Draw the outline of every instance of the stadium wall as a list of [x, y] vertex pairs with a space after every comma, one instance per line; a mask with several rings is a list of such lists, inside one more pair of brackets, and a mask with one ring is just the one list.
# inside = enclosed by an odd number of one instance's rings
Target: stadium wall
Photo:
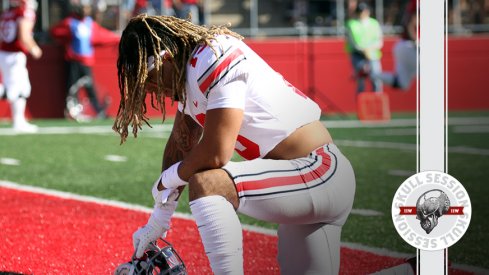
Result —
[[[298, 88], [317, 101], [326, 114], [341, 112], [351, 113], [356, 111], [355, 90], [355, 83], [349, 58], [344, 49], [344, 40], [337, 38], [323, 38], [310, 40], [294, 39], [282, 39], [250, 40], [245, 41], [272, 66]], [[487, 100], [487, 72], [486, 67], [489, 62], [489, 36], [476, 36], [474, 37], [450, 37], [448, 43], [448, 76], [449, 110], [489, 110], [489, 100]], [[62, 48], [55, 45], [45, 45], [43, 58], [37, 61], [29, 59], [28, 64], [32, 86], [32, 95], [28, 102], [28, 116], [35, 118], [63, 118], [66, 72], [64, 65]], [[94, 76], [100, 96], [112, 99], [108, 114], [112, 116], [117, 113], [119, 98], [116, 63], [118, 47], [97, 47], [96, 54], [97, 63], [94, 68]], [[416, 88], [414, 82], [408, 92], [395, 91], [387, 87], [383, 88], [390, 98], [391, 112], [410, 112], [416, 110]], [[393, 69], [392, 48], [396, 40], [396, 37], [386, 37], [383, 49], [382, 69], [389, 71]], [[10, 117], [8, 104], [4, 101], [0, 101], [0, 117]], [[150, 110], [149, 116], [159, 116], [159, 111]], [[174, 114], [176, 107], [171, 107], [168, 113]]]

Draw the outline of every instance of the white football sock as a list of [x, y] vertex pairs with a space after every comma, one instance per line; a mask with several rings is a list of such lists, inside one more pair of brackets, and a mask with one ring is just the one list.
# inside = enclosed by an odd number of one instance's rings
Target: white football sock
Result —
[[212, 269], [213, 273], [217, 275], [226, 274], [243, 274], [242, 228], [238, 217], [231, 203], [221, 196], [214, 195], [214, 196], [203, 197], [190, 202], [191, 211], [196, 221], [203, 244]]
[[12, 116], [13, 124], [16, 125], [21, 124], [26, 122], [25, 115], [26, 103], [26, 99], [24, 98], [20, 98], [20, 97], [10, 103], [12, 112]]

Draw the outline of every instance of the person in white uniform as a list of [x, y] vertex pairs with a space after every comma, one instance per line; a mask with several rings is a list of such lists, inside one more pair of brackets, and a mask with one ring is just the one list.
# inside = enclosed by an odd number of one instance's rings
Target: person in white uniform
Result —
[[0, 99], [6, 99], [9, 101], [12, 115], [13, 129], [18, 132], [37, 132], [38, 126], [31, 124], [26, 120], [25, 113], [27, 98], [29, 98], [31, 93], [31, 86], [26, 65], [27, 61], [27, 54], [30, 54], [33, 58], [38, 59], [42, 56], [42, 51], [35, 41], [32, 34], [36, 19], [37, 2], [33, 0], [11, 0], [9, 9], [5, 10], [0, 17], [0, 71], [3, 83], [0, 83]]
[[[177, 205], [177, 199], [183, 188], [188, 185], [191, 212], [196, 221], [203, 244], [213, 272], [217, 274], [243, 274], [243, 254], [242, 229], [236, 211], [258, 219], [279, 224], [278, 235], [278, 260], [282, 274], [339, 274], [341, 230], [351, 210], [355, 191], [355, 177], [351, 164], [334, 143], [328, 131], [320, 120], [321, 111], [317, 104], [288, 82], [242, 41], [242, 37], [223, 26], [207, 28], [175, 17], [139, 15], [131, 20], [123, 31], [119, 46], [118, 75], [121, 96], [119, 109], [113, 128], [121, 137], [121, 142], [127, 140], [130, 125], [134, 136], [147, 120], [145, 98], [149, 94], [154, 108], [161, 110], [165, 118], [165, 97], [171, 98], [178, 106], [173, 128], [163, 154], [162, 173], [153, 186], [152, 193], [155, 200], [154, 210], [146, 225], [138, 229], [132, 236], [136, 257], [141, 257], [150, 243], [165, 235], [170, 227], [171, 217]], [[243, 157], [243, 161], [231, 161], [234, 150]]]

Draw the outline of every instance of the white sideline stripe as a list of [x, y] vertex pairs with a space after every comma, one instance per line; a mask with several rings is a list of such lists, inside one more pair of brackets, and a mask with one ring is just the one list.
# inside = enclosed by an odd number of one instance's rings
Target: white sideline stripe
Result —
[[[113, 127], [106, 125], [108, 126], [69, 126], [59, 127], [55, 126], [51, 127], [39, 127], [39, 131], [36, 133], [27, 133], [32, 135], [47, 134], [98, 134], [111, 133], [115, 136], [118, 134], [111, 128]], [[141, 134], [147, 133], [170, 132], [173, 126], [169, 124], [165, 124], [161, 125], [157, 125], [150, 127], [144, 127], [138, 132]], [[17, 135], [20, 134], [16, 132], [11, 128], [0, 128], [0, 135]]]
[[127, 157], [118, 155], [106, 155], [104, 158], [105, 160], [113, 162], [125, 162], [127, 161]]
[[[393, 119], [387, 122], [363, 122], [356, 120], [322, 120], [323, 124], [330, 128], [375, 128], [398, 127], [404, 127], [408, 126], [417, 127], [416, 119]], [[39, 127], [39, 132], [31, 134], [65, 134], [80, 133], [84, 134], [103, 133], [115, 133], [109, 125], [104, 126], [63, 126]], [[456, 125], [460, 126], [465, 125], [489, 125], [489, 117], [453, 117], [448, 119], [448, 125]], [[152, 128], [148, 127], [143, 127], [140, 133], [151, 132], [170, 132], [172, 128], [172, 124], [161, 124], [157, 125], [153, 125]], [[15, 132], [10, 128], [0, 128], [0, 135], [17, 135], [20, 134]], [[482, 127], [485, 129], [488, 127]]]
[[[388, 142], [376, 141], [349, 140], [336, 140], [333, 142], [337, 145], [364, 148], [374, 148], [389, 149], [406, 150], [413, 151], [417, 150], [416, 145], [407, 143]], [[451, 153], [467, 154], [474, 155], [480, 155], [485, 156], [489, 155], [489, 149], [476, 148], [463, 146], [454, 146], [452, 147], [448, 147], [448, 152]]]
[[[25, 185], [3, 180], [0, 180], [0, 187], [46, 195], [54, 196], [60, 198], [77, 200], [83, 202], [88, 202], [130, 210], [151, 214], [153, 209], [139, 205], [104, 199], [94, 197], [75, 194], [67, 192], [53, 190], [44, 188]], [[370, 247], [360, 244], [346, 242], [342, 242], [340, 246], [352, 249], [368, 252], [382, 256], [388, 256], [394, 258], [408, 258], [414, 256], [413, 254], [402, 253], [388, 250], [389, 249]], [[268, 229], [250, 225], [242, 225], [243, 229], [249, 231], [271, 236], [277, 236], [276, 230]], [[489, 274], [489, 270], [462, 264], [454, 264], [451, 266], [461, 270], [477, 273], [475, 274]], [[189, 220], [194, 220], [191, 215], [177, 212], [173, 215], [178, 218]]]
[[[88, 202], [115, 207], [147, 213], [152, 213], [153, 209], [144, 206], [117, 201], [98, 198], [90, 196], [79, 195], [77, 194], [55, 190], [32, 186], [18, 184], [10, 181], [0, 180], [0, 186], [7, 188], [24, 191], [40, 194], [53, 196], [65, 199], [72, 199], [84, 202]], [[276, 236], [277, 234], [276, 230], [250, 225], [243, 225], [242, 227], [246, 230], [272, 236]], [[373, 216], [383, 215], [383, 213], [374, 210], [362, 209], [353, 209], [351, 213], [360, 215]], [[176, 217], [190, 220], [194, 220], [191, 215], [183, 213], [175, 212]]]
[[0, 158], [0, 164], [13, 166], [17, 166], [20, 165], [20, 160], [15, 159], [11, 158]]
[[[87, 202], [116, 207], [124, 209], [142, 212], [147, 213], [152, 213], [153, 209], [144, 206], [117, 201], [104, 199], [88, 196], [80, 195], [72, 193], [60, 191], [38, 187], [18, 184], [10, 181], [0, 180], [0, 186], [6, 188], [17, 190], [30, 192], [45, 195], [55, 196], [56, 197], [66, 199], [72, 199], [84, 202]], [[268, 229], [250, 225], [243, 225], [242, 227], [246, 230], [264, 234], [267, 235], [276, 236], [276, 230]], [[184, 213], [176, 212], [173, 216], [180, 218], [190, 220], [194, 220], [191, 215]]]
[[[378, 122], [372, 121], [368, 122], [363, 122], [356, 120], [321, 120], [328, 128], [368, 128], [391, 127], [405, 127], [409, 126], [416, 127], [417, 125], [416, 119], [393, 119], [387, 122]], [[449, 126], [460, 125], [489, 125], [489, 117], [449, 117], [447, 121]]]
[[485, 116], [481, 116], [483, 117], [447, 117], [448, 125], [488, 125], [489, 123], [489, 117]]
[[[351, 140], [335, 140], [335, 144], [345, 146], [365, 148], [375, 148], [390, 149], [415, 151], [417, 149], [415, 144], [390, 142], [371, 141]], [[34, 134], [71, 134], [75, 133], [84, 134], [109, 134], [107, 133], [115, 134], [110, 126], [82, 126], [80, 127], [40, 127], [39, 132]], [[166, 125], [157, 125], [152, 128], [146, 127], [141, 130], [140, 135], [149, 134], [145, 137], [168, 137], [173, 125], [164, 124]], [[482, 155], [484, 156], [489, 155], [489, 150], [462, 146], [461, 146], [447, 148], [449, 153], [455, 153], [477, 155]], [[17, 135], [18, 133], [9, 128], [0, 128], [0, 136]]]
[[409, 177], [417, 173], [415, 171], [403, 170], [389, 170], [388, 173], [389, 175], [396, 176]]
[[478, 133], [489, 133], [489, 126], [485, 125], [481, 126], [482, 125], [476, 125], [474, 126], [471, 125], [467, 126], [456, 126], [451, 130], [455, 133], [473, 133], [477, 134]]
[[462, 146], [458, 146], [454, 147], [449, 147], [448, 151], [452, 153], [462, 153], [467, 154], [482, 155], [486, 156], [489, 155], [489, 150], [487, 149], [474, 148], [470, 147]]
[[382, 216], [385, 214], [379, 211], [368, 209], [352, 209], [351, 212], [351, 214], [363, 216], [368, 216], [366, 217], [373, 216]]
[[105, 205], [117, 207], [125, 209], [143, 212], [148, 213], [152, 213], [152, 208], [150, 208], [134, 204], [130, 204], [113, 200], [109, 200], [88, 196], [80, 195], [72, 193], [60, 191], [38, 187], [18, 184], [10, 181], [0, 180], [0, 186], [3, 187], [12, 189], [17, 190], [30, 192], [44, 195], [48, 195], [53, 196], [64, 199], [72, 199], [84, 202], [88, 202]]
[[416, 128], [401, 128], [393, 129], [395, 128], [391, 128], [389, 129], [385, 129], [373, 130], [368, 133], [369, 136], [414, 136], [418, 133]]
[[335, 145], [346, 146], [354, 147], [369, 148], [375, 148], [392, 149], [409, 150], [413, 151], [416, 150], [416, 144], [402, 143], [392, 142], [372, 141], [350, 140], [334, 140]]
[[[112, 130], [110, 126], [81, 126], [79, 127], [40, 127], [39, 132], [33, 134], [71, 134], [75, 133], [84, 134], [106, 134], [110, 133], [116, 135], [116, 133]], [[355, 140], [335, 140], [335, 144], [345, 146], [365, 148], [380, 148], [385, 149], [408, 150], [414, 151], [417, 149], [415, 144], [390, 142], [367, 141]], [[140, 133], [141, 135], [148, 134], [146, 137], [167, 137], [173, 126], [165, 123], [164, 125], [157, 125], [152, 128], [148, 127], [143, 128]], [[477, 155], [489, 155], [489, 150], [462, 146], [455, 147], [449, 147], [447, 152], [454, 153]], [[17, 135], [18, 133], [9, 128], [0, 128], [0, 136]], [[337, 122], [346, 123], [349, 121], [338, 121]], [[353, 121], [351, 122], [360, 123], [357, 121]]]

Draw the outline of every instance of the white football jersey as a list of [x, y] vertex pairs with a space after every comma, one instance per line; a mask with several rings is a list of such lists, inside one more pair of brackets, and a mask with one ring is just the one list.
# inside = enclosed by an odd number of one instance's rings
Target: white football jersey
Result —
[[203, 45], [196, 48], [193, 52], [187, 66], [186, 100], [184, 111], [182, 101], [178, 105], [179, 111], [191, 116], [199, 125], [204, 126], [206, 111], [218, 108], [237, 108], [244, 110], [244, 116], [235, 147], [236, 152], [246, 159], [262, 158], [278, 144], [298, 128], [320, 118], [321, 111], [318, 105], [285, 80], [282, 75], [272, 69], [268, 64], [243, 42], [231, 36], [221, 35], [216, 37], [212, 44], [213, 48]]

